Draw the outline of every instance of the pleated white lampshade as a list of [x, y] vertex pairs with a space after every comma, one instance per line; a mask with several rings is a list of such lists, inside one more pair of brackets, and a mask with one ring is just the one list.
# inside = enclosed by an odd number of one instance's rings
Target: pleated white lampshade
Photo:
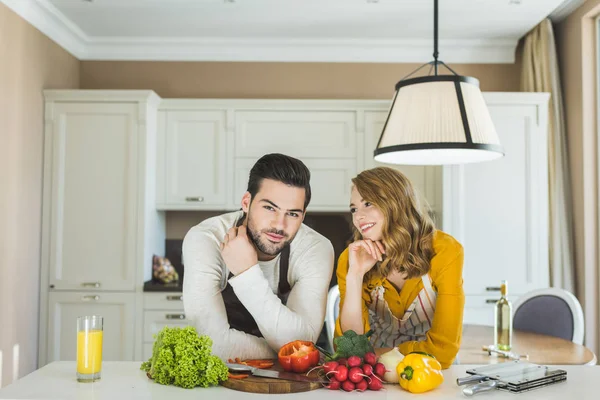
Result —
[[431, 165], [462, 164], [497, 159], [504, 155], [493, 123], [479, 87], [479, 81], [475, 78], [456, 75], [436, 75], [403, 80], [396, 85], [396, 92], [384, 127], [374, 154], [375, 160], [383, 163], [417, 165]]

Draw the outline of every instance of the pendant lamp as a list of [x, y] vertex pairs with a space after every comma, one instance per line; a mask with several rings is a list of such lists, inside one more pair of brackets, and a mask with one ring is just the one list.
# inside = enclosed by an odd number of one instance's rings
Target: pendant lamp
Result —
[[[493, 123], [476, 78], [459, 75], [443, 62], [438, 60], [438, 0], [434, 0], [434, 60], [421, 66], [395, 85], [395, 94], [385, 124], [374, 153], [374, 161], [391, 164], [420, 165], [447, 165], [473, 163], [498, 159], [504, 155], [504, 151], [500, 143]], [[428, 64], [430, 66], [429, 75], [409, 78]], [[452, 73], [447, 75], [438, 75], [438, 69], [442, 65]]]

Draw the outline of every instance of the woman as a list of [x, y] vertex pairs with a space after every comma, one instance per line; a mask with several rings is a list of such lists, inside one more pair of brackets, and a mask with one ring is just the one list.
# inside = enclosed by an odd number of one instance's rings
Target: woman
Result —
[[371, 341], [374, 347], [398, 347], [400, 352], [405, 355], [413, 351], [423, 351], [434, 355], [444, 368], [449, 368], [456, 356], [461, 342], [464, 299], [462, 272], [463, 266], [463, 248], [453, 237], [435, 228], [431, 218], [421, 210], [415, 191], [410, 181], [400, 172], [392, 168], [378, 167], [361, 173], [353, 179], [350, 208], [353, 223], [354, 241], [340, 256], [337, 268], [337, 276], [340, 292], [340, 313], [336, 323], [335, 336], [341, 336], [346, 329], [362, 334], [372, 329]]

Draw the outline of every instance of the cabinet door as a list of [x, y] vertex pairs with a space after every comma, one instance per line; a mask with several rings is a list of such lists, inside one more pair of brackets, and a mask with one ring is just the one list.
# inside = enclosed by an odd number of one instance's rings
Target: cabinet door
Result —
[[[349, 212], [351, 180], [356, 174], [356, 162], [352, 159], [344, 160], [346, 159], [331, 160], [325, 159], [304, 159], [303, 161], [310, 171], [311, 175], [311, 188], [312, 196], [311, 201], [308, 207], [308, 211], [338, 211]], [[249, 174], [250, 170], [256, 161], [255, 159], [236, 159], [235, 170], [235, 181], [234, 196], [232, 200], [235, 207], [240, 207], [241, 197], [247, 189]]]
[[118, 104], [110, 103], [56, 103], [46, 142], [52, 148], [50, 160], [46, 160], [46, 166], [49, 170], [50, 199], [46, 199], [50, 217], [48, 252], [48, 259], [42, 262], [49, 264], [49, 284], [56, 289], [83, 290], [87, 288], [114, 290], [133, 290], [135, 281], [135, 265], [138, 180], [138, 105], [131, 103]]
[[134, 332], [135, 316], [134, 311], [135, 293], [79, 292], [49, 292], [48, 347], [47, 362], [63, 360], [76, 360], [76, 321], [78, 316], [91, 315], [100, 315], [104, 318], [103, 347], [103, 361], [133, 361], [134, 351]]
[[235, 146], [235, 157], [248, 157], [257, 159], [265, 154], [274, 152], [281, 153], [304, 160], [306, 158], [356, 158], [356, 113], [352, 111], [337, 111], [283, 110], [271, 111], [262, 110], [258, 111], [236, 111]]
[[160, 199], [164, 198], [165, 204], [159, 204], [157, 208], [171, 208], [179, 206], [186, 209], [218, 207], [223, 207], [226, 200], [226, 146], [225, 111], [169, 111], [165, 113], [166, 121], [159, 129], [159, 143], [164, 143], [165, 147], [159, 150], [159, 157], [164, 157], [165, 172], [163, 184], [157, 186], [166, 192], [163, 196], [156, 196]]
[[464, 286], [467, 295], [498, 295], [501, 280], [507, 279], [509, 294], [520, 295], [532, 290], [549, 286], [548, 257], [548, 212], [547, 135], [544, 121], [547, 116], [544, 112], [545, 107], [533, 105], [489, 104], [490, 112], [505, 153], [504, 157], [494, 161], [451, 167], [447, 167], [444, 181], [448, 188], [444, 201], [449, 233], [455, 236], [465, 247]]
[[379, 166], [385, 166], [397, 169], [408, 177], [421, 196], [423, 196], [433, 211], [439, 216], [441, 213], [442, 179], [442, 168], [438, 166], [404, 165], [383, 164], [374, 161], [373, 153], [376, 147], [384, 126], [387, 116], [387, 112], [373, 111], [367, 111], [365, 114], [365, 134], [364, 157], [364, 165], [365, 169], [370, 169]]

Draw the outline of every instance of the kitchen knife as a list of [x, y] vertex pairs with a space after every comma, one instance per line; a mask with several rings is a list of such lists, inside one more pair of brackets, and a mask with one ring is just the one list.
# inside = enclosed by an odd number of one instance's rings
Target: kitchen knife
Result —
[[485, 376], [481, 375], [468, 375], [470, 376], [459, 378], [458, 377], [456, 381], [458, 386], [460, 386], [470, 384], [476, 382], [480, 382], [488, 380], [489, 379]]
[[230, 371], [238, 373], [249, 373], [253, 375], [253, 376], [287, 380], [306, 382], [327, 383], [327, 381], [317, 378], [310, 377], [300, 374], [286, 372], [282, 372], [271, 370], [261, 369], [241, 364], [236, 364], [226, 363], [226, 365]]
[[502, 387], [506, 386], [506, 383], [495, 380], [490, 380], [467, 387], [463, 389], [463, 394], [468, 397], [472, 397], [478, 393], [484, 392], [492, 390], [497, 387]]

